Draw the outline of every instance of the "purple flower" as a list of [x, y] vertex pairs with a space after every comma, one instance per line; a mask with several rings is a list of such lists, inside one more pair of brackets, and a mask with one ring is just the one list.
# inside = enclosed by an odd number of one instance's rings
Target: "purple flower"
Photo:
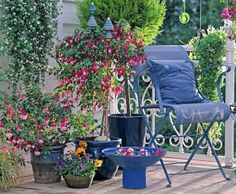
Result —
[[83, 168], [81, 169], [85, 168], [85, 163], [81, 163], [80, 166], [80, 168]]
[[90, 155], [88, 154], [86, 154], [85, 157], [86, 160], [90, 160]]

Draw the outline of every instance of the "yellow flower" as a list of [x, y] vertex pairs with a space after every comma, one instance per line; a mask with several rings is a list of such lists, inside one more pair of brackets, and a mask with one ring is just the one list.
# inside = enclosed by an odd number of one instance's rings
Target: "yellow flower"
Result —
[[96, 160], [94, 161], [95, 167], [101, 167], [103, 162], [102, 160]]
[[75, 152], [77, 156], [78, 155], [81, 154], [85, 154], [85, 149], [82, 147], [78, 147]]
[[87, 142], [83, 140], [80, 140], [79, 142], [79, 146], [80, 146], [86, 149], [87, 147]]

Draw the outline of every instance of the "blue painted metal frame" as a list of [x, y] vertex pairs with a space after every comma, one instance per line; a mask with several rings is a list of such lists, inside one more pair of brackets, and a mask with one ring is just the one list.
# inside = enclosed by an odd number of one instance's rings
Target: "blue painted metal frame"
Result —
[[[147, 119], [145, 119], [145, 123], [147, 127], [147, 132], [149, 133], [150, 137], [150, 142], [148, 146], [151, 146], [158, 147], [157, 142], [156, 144], [156, 139], [164, 125], [167, 120], [169, 114], [172, 110], [172, 108], [168, 107], [164, 107], [161, 97], [159, 83], [158, 79], [155, 86], [156, 94], [156, 99], [158, 100], [157, 104], [153, 105], [147, 105], [142, 107], [141, 102], [140, 92], [139, 85], [139, 80], [141, 76], [145, 75], [148, 71], [148, 67], [144, 64], [140, 64], [136, 69], [136, 72], [133, 84], [133, 89], [136, 94], [137, 94], [138, 98], [138, 104], [139, 112], [145, 116], [143, 108], [144, 109], [155, 109], [157, 108], [161, 111], [159, 112], [162, 116], [161, 122], [158, 124], [154, 135], [152, 134], [152, 130], [148, 123]], [[213, 121], [209, 123], [208, 127], [205, 130], [205, 128], [201, 122], [201, 126], [204, 132], [200, 140], [193, 151], [192, 152], [189, 158], [185, 164], [184, 169], [186, 170], [191, 161], [202, 143], [205, 138], [210, 147], [213, 155], [221, 172], [223, 177], [227, 180], [230, 180], [226, 176], [220, 163], [215, 150], [214, 149], [209, 137], [209, 132], [211, 128], [215, 122], [213, 118]], [[223, 103], [223, 99], [220, 86], [223, 76], [224, 76], [232, 69], [228, 66], [226, 66], [226, 67], [219, 76], [216, 83], [219, 101]], [[163, 160], [161, 160], [161, 165], [163, 169], [167, 179], [169, 187], [170, 185], [171, 187], [171, 181]], [[182, 54], [184, 55], [182, 56], [186, 61], [186, 54]], [[199, 75], [204, 72], [200, 72], [202, 73], [196, 74], [196, 80]], [[161, 47], [168, 50], [168, 46], [165, 48], [162, 45]], [[155, 51], [155, 47], [159, 47], [154, 45], [154, 49]], [[159, 78], [153, 77], [153, 79], [157, 79]], [[204, 95], [202, 96], [206, 99], [207, 99]], [[180, 48], [181, 51], [184, 48]], [[209, 70], [208, 68], [206, 71]], [[187, 53], [186, 50], [185, 53]]]

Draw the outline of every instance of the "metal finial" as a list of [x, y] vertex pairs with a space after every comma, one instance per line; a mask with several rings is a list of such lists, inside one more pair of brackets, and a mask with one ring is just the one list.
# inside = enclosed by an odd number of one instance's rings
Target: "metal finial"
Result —
[[112, 31], [114, 27], [112, 22], [110, 18], [108, 17], [104, 25], [103, 29], [107, 31]]

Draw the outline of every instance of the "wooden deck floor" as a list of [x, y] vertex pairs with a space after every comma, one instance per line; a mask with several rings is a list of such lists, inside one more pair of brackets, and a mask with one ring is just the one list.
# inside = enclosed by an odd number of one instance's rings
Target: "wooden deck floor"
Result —
[[190, 165], [190, 169], [187, 171], [183, 171], [183, 167], [182, 160], [165, 159], [169, 173], [172, 174], [171, 177], [173, 184], [171, 188], [166, 187], [166, 180], [164, 176], [161, 168], [158, 164], [148, 168], [147, 175], [147, 189], [136, 190], [122, 189], [122, 173], [120, 170], [117, 175], [117, 176], [110, 180], [102, 181], [94, 181], [92, 187], [89, 189], [71, 189], [66, 187], [64, 181], [56, 184], [37, 184], [33, 182], [26, 183], [19, 185], [14, 189], [7, 193], [9, 194], [137, 194], [135, 193], [142, 194], [236, 194], [236, 175], [233, 175], [233, 169], [225, 169], [226, 174], [233, 179], [229, 181], [224, 180], [219, 171], [215, 170], [207, 171], [199, 173], [191, 174], [175, 175], [174, 173], [178, 172], [182, 173], [188, 172], [199, 171], [211, 168], [217, 168], [213, 163], [208, 163], [196, 160]]

